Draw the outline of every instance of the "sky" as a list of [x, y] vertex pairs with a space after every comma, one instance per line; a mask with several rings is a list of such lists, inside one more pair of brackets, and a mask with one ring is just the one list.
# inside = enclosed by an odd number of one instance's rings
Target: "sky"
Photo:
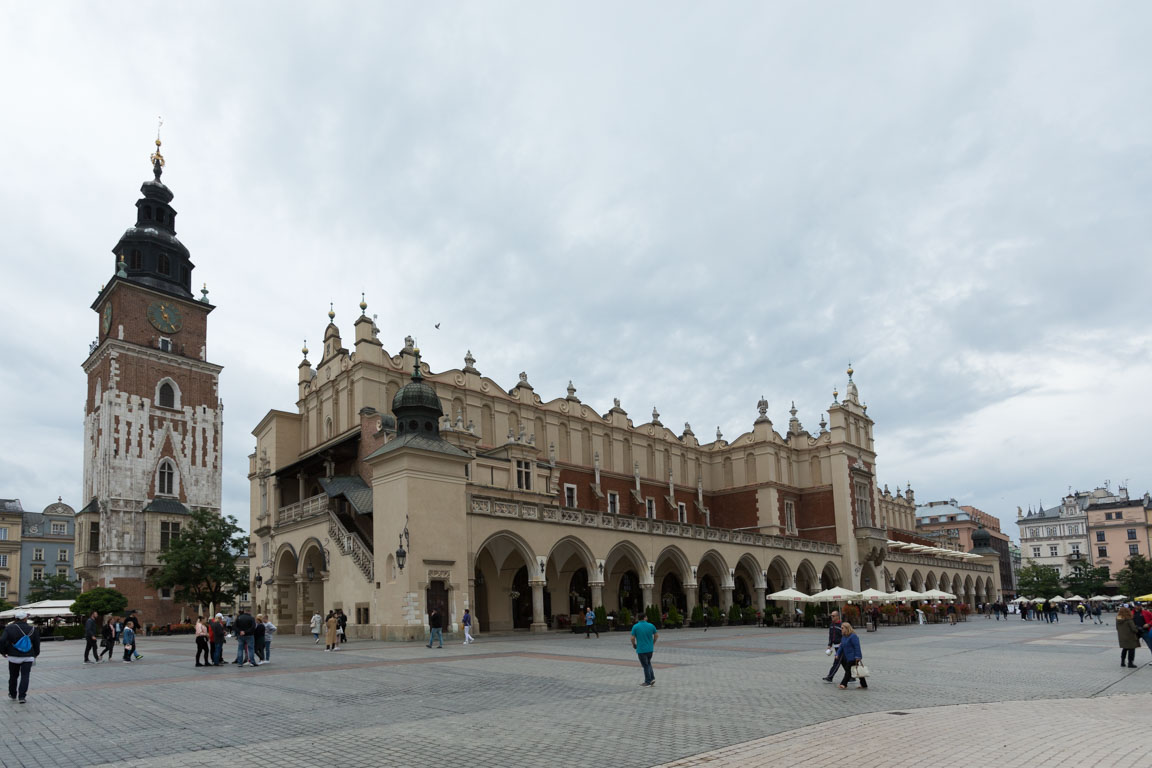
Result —
[[60, 497], [81, 508], [84, 372], [80, 369], [99, 327], [90, 303], [115, 270], [111, 249], [133, 219], [159, 117], [179, 232], [213, 301], [207, 358], [224, 366], [224, 511], [247, 525], [250, 431], [270, 408], [294, 410], [301, 344], [319, 349], [330, 301], [347, 340], [363, 294], [393, 355], [411, 333], [434, 371], [460, 367], [469, 349], [482, 373], [511, 388], [522, 370], [543, 399], [561, 398], [570, 379], [582, 400], [604, 413], [617, 396], [638, 425], [656, 408], [670, 427], [687, 422], [707, 442], [718, 426], [729, 439], [750, 429], [762, 395], [778, 431], [786, 430], [790, 403], [813, 432], [850, 364], [875, 425], [878, 481], [893, 488], [911, 483], [918, 502], [952, 498], [998, 516], [1015, 539], [1016, 507], [1056, 504], [1068, 490], [1127, 483], [1133, 496], [1152, 489], [1149, 203], [1152, 190], [1152, 5], [1134, 2], [1099, 7], [1072, 3], [915, 3], [361, 3], [0, 3], [0, 65], [5, 105], [0, 123], [0, 231], [4, 232], [0, 346], [0, 493], [37, 510]]

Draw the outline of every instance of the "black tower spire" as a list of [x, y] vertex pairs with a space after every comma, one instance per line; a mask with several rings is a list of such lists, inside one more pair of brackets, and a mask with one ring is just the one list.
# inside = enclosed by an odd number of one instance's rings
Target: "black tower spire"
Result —
[[117, 272], [124, 271], [119, 276], [180, 297], [191, 298], [191, 274], [194, 267], [188, 250], [176, 237], [175, 222], [176, 212], [171, 206], [173, 192], [160, 181], [165, 161], [160, 151], [161, 142], [158, 136], [155, 142], [156, 150], [151, 156], [154, 179], [145, 181], [141, 188], [142, 198], [136, 202], [137, 214], [135, 225], [127, 229], [113, 249]]

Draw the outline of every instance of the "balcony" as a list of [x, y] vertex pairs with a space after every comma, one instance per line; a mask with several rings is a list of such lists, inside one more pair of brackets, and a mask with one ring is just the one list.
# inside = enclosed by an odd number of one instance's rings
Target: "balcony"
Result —
[[276, 519], [276, 526], [281, 526], [315, 517], [327, 514], [329, 497], [325, 492], [299, 502], [281, 507], [278, 511]]

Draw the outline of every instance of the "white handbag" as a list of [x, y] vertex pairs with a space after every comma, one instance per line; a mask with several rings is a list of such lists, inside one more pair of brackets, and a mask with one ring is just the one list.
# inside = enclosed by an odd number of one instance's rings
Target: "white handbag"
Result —
[[869, 675], [869, 670], [863, 662], [857, 662], [853, 667], [853, 677], [858, 678], [867, 678]]

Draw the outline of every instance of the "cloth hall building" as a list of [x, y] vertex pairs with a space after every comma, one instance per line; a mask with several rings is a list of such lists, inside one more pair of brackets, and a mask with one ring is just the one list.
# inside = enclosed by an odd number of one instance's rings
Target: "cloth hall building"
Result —
[[542, 629], [588, 604], [641, 612], [644, 606], [765, 605], [765, 595], [790, 586], [810, 594], [830, 586], [889, 589], [944, 589], [971, 603], [1000, 597], [997, 557], [946, 550], [917, 534], [913, 490], [892, 492], [878, 484], [873, 426], [849, 370], [845, 398], [833, 402], [815, 434], [803, 428], [794, 406], [785, 431], [775, 429], [764, 400], [750, 410], [748, 431], [731, 440], [700, 441], [687, 424], [679, 433], [662, 424], [656, 411], [648, 422], [636, 425], [618, 401], [604, 414], [582, 402], [570, 384], [566, 396], [544, 400], [522, 374], [510, 390], [482, 375], [469, 351], [462, 367], [434, 373], [410, 340], [394, 355], [385, 350], [363, 300], [349, 348], [331, 313], [315, 363], [306, 346], [298, 370], [298, 400], [294, 411], [270, 410], [253, 431], [257, 444], [250, 457], [253, 602], [257, 610], [271, 614], [282, 631], [306, 632], [311, 615], [342, 607], [354, 636], [404, 640], [425, 636], [430, 608], [440, 609], [448, 629], [457, 629], [465, 609], [470, 609], [481, 630]]

